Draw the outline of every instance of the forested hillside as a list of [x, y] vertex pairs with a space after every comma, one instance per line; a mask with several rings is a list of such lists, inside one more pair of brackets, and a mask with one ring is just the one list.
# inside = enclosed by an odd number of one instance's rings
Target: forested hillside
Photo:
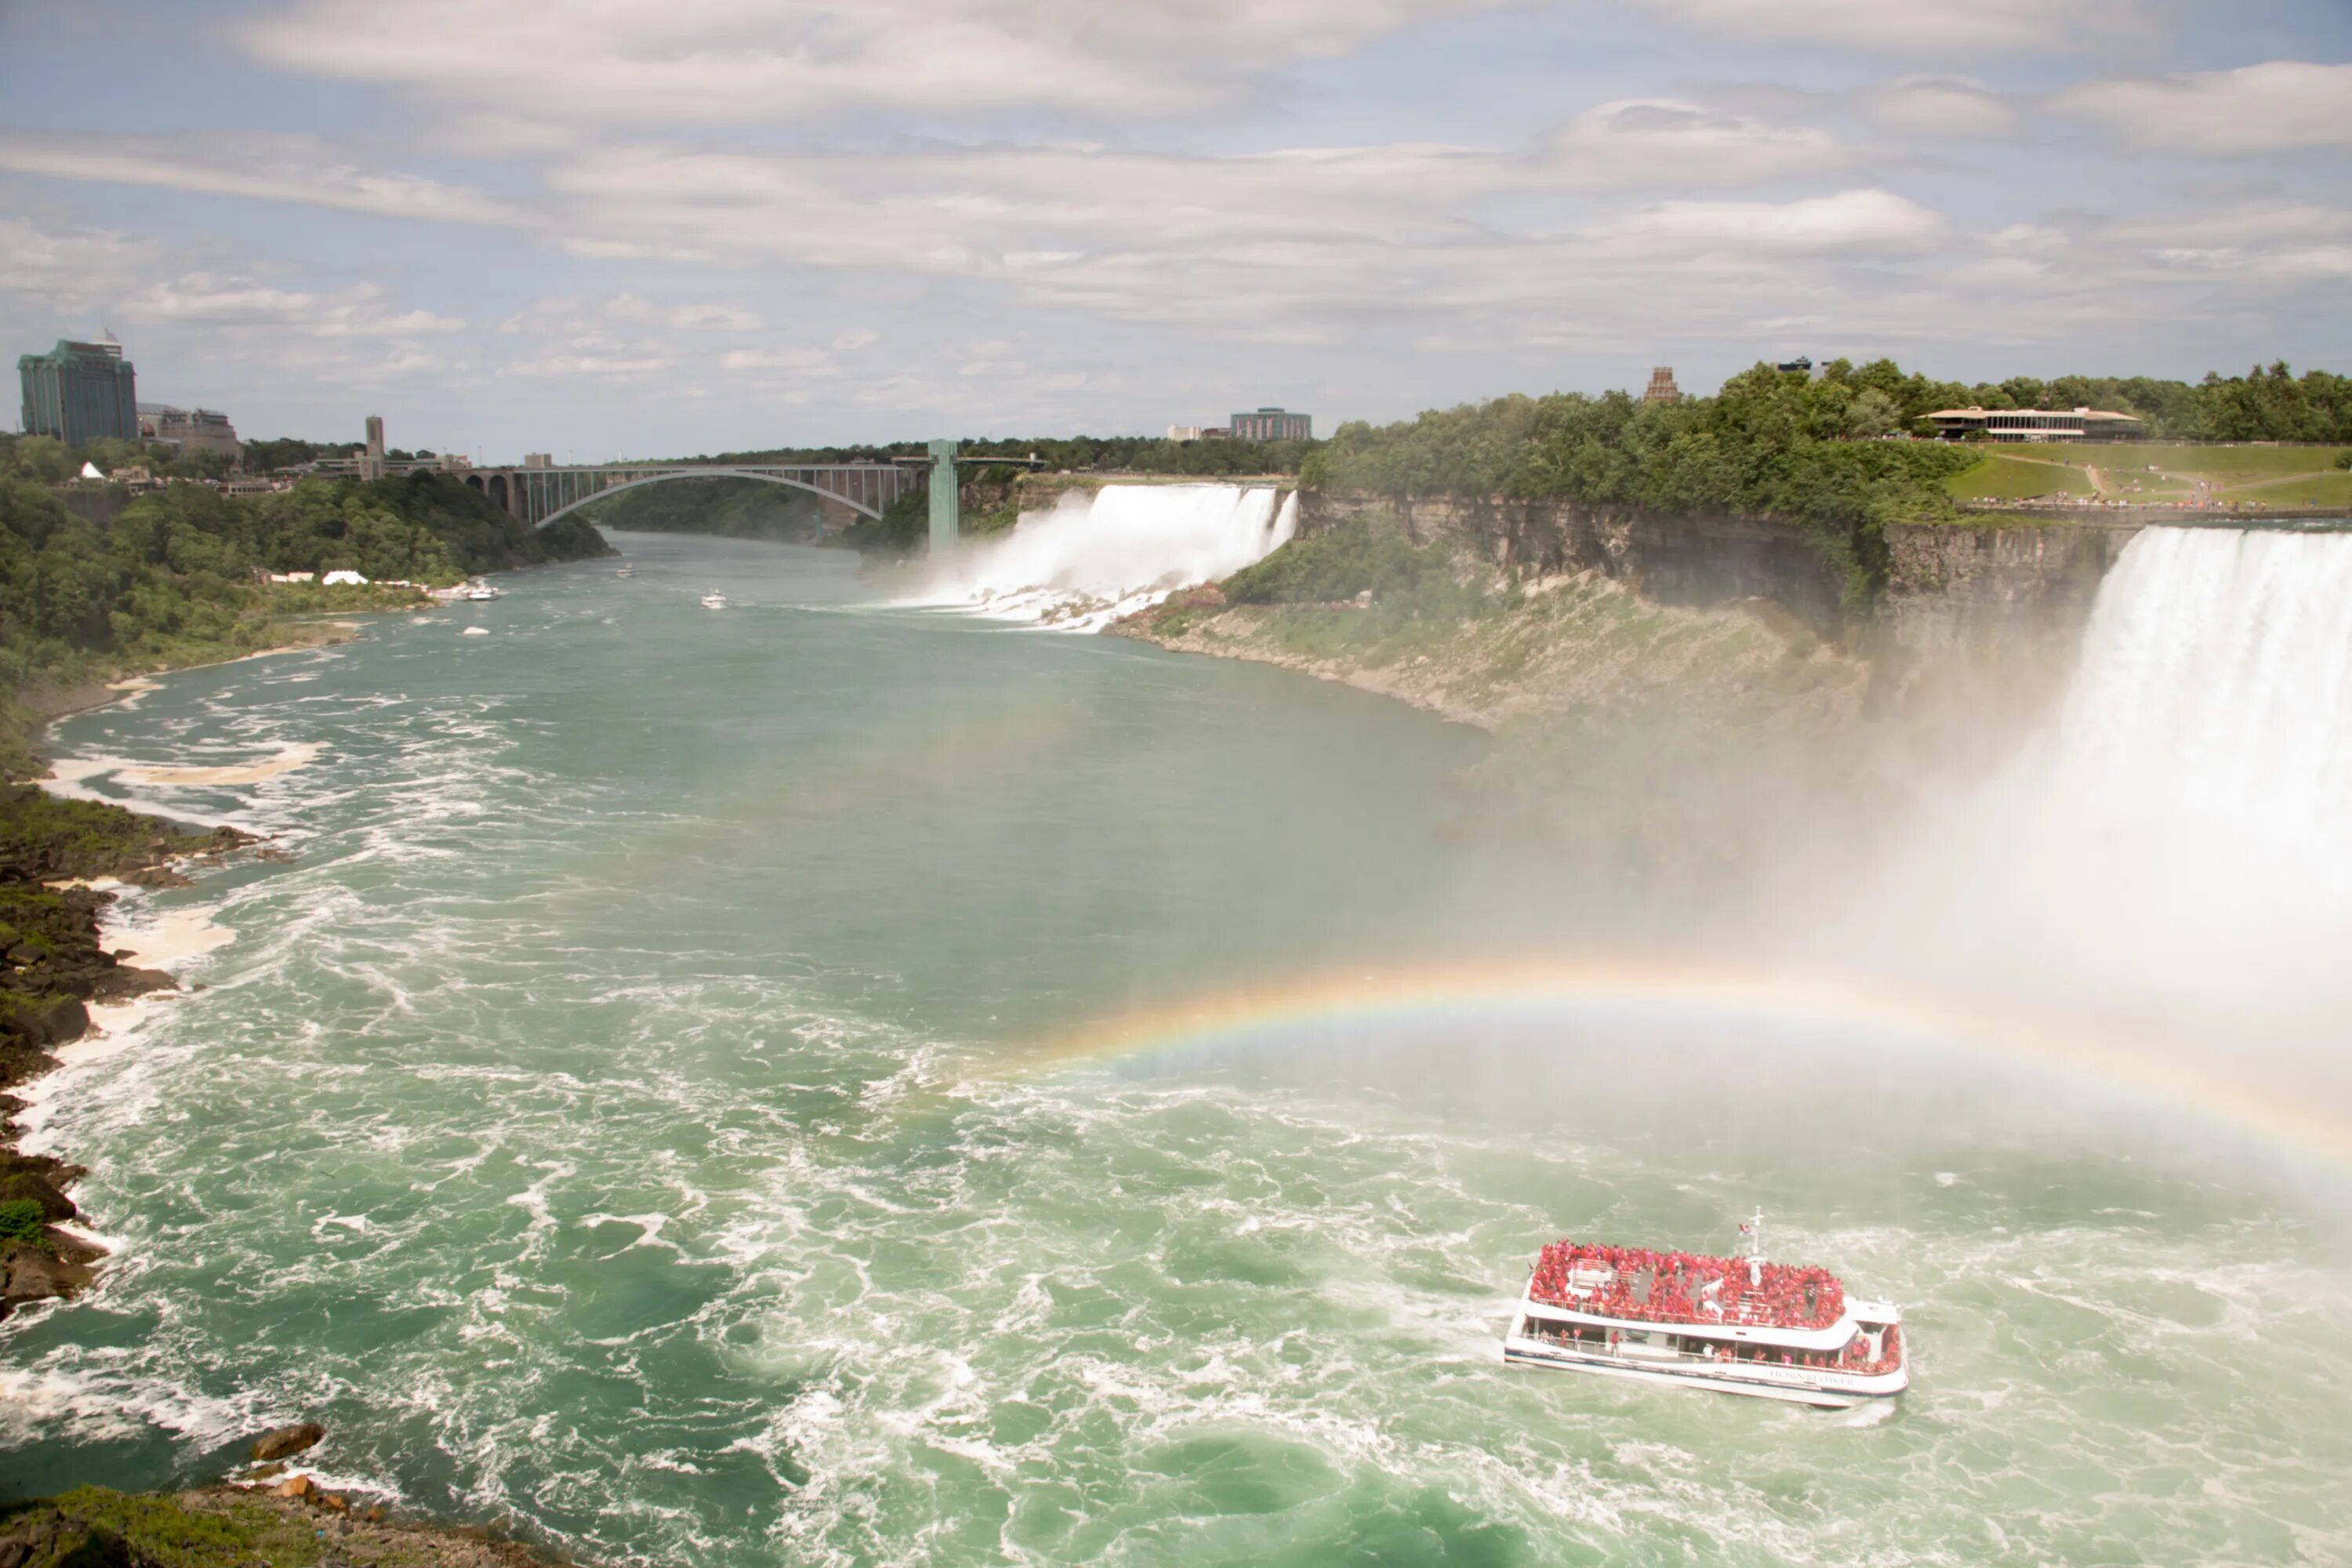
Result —
[[273, 619], [307, 611], [373, 606], [367, 592], [263, 585], [257, 573], [354, 569], [372, 579], [451, 584], [470, 574], [604, 553], [607, 548], [593, 526], [573, 518], [534, 532], [454, 478], [425, 473], [380, 481], [314, 480], [264, 497], [233, 500], [200, 484], [176, 484], [111, 505], [120, 496], [92, 491], [102, 523], [80, 515], [44, 478], [55, 466], [57, 444], [39, 437], [0, 437], [0, 691], [12, 704], [28, 687], [60, 688], [121, 672], [228, 656], [271, 642]]

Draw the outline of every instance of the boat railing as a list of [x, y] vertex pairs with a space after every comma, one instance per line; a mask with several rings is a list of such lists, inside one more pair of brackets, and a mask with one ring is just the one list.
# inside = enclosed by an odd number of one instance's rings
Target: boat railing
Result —
[[1610, 1303], [1574, 1298], [1559, 1299], [1532, 1294], [1528, 1300], [1558, 1309], [1666, 1327], [1740, 1327], [1809, 1332], [1817, 1332], [1835, 1326], [1843, 1310], [1823, 1322], [1782, 1321], [1773, 1317], [1744, 1315], [1734, 1310], [1714, 1316], [1696, 1311], [1685, 1316], [1673, 1317], [1655, 1315], [1645, 1302], [1624, 1300]]
[[1780, 1359], [1773, 1355], [1721, 1354], [1719, 1351], [1694, 1352], [1673, 1346], [1597, 1334], [1590, 1338], [1528, 1330], [1519, 1336], [1548, 1347], [1620, 1361], [1654, 1365], [1670, 1363], [1753, 1370], [1769, 1370], [1822, 1377], [1868, 1378], [1885, 1375], [1903, 1364], [1899, 1341], [1875, 1362], [1855, 1364], [1813, 1363], [1795, 1358], [1822, 1352], [1786, 1352], [1791, 1359]]

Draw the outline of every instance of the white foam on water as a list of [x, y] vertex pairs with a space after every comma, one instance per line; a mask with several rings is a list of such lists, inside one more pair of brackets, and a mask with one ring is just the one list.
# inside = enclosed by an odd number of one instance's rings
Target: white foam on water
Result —
[[[128, 1054], [149, 1024], [185, 1005], [186, 992], [168, 990], [147, 993], [121, 1002], [89, 1005], [90, 1033], [52, 1050], [58, 1068], [23, 1085], [17, 1092], [25, 1107], [17, 1115], [22, 1148], [28, 1153], [63, 1153], [53, 1124], [65, 1107], [89, 1108], [104, 1102], [118, 1110], [140, 1093], [138, 1073], [117, 1073], [109, 1065]], [[200, 905], [152, 911], [142, 892], [124, 891], [100, 921], [100, 946], [136, 967], [163, 970], [179, 979], [204, 958], [234, 940], [235, 932], [214, 922], [216, 907]]]
[[987, 616], [1075, 632], [1090, 632], [1161, 601], [1174, 591], [1222, 579], [1261, 559], [1292, 537], [1297, 526], [1297, 494], [1229, 484], [1111, 485], [1092, 493], [1066, 492], [1050, 510], [1024, 513], [1009, 535], [969, 542], [946, 561], [926, 563], [923, 587], [907, 603], [964, 609]]

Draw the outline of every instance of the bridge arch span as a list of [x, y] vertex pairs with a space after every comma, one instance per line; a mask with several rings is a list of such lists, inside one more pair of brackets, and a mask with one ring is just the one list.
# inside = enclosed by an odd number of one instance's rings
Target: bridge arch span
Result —
[[879, 521], [883, 512], [877, 508], [788, 475], [756, 468], [702, 465], [648, 473], [603, 489], [568, 503], [547, 514], [535, 526], [543, 527], [581, 509], [629, 489], [675, 480], [718, 479], [749, 479], [798, 489], [826, 501], [837, 502], [865, 517]]

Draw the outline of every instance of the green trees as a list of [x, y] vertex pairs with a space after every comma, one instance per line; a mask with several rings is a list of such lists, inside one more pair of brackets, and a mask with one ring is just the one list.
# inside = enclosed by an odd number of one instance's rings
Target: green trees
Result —
[[1559, 499], [1679, 511], [1716, 510], [1770, 512], [1796, 520], [1847, 577], [1850, 597], [1866, 597], [1884, 576], [1883, 523], [1890, 519], [1949, 510], [1937, 481], [1974, 461], [1974, 456], [1936, 444], [1853, 439], [1891, 433], [1941, 390], [1883, 360], [1858, 369], [1840, 360], [1813, 379], [1760, 364], [1729, 380], [1715, 396], [1666, 405], [1638, 402], [1622, 393], [1503, 398], [1486, 405], [1428, 413], [1412, 421], [1379, 429], [1359, 423], [1343, 426], [1308, 462], [1301, 482], [1405, 497], [1444, 494], [1522, 500]]
[[2225, 380], [2210, 374], [2198, 390], [2208, 437], [2222, 441], [2352, 442], [2352, 379], [2313, 371], [2297, 379], [2281, 360], [2266, 369], [2256, 366], [2245, 376]]
[[534, 533], [471, 489], [445, 475], [423, 474], [380, 481], [310, 481], [267, 497], [233, 500], [201, 484], [173, 484], [129, 500], [104, 523], [70, 510], [48, 477], [78, 466], [58, 443], [40, 437], [0, 437], [0, 696], [37, 681], [66, 685], [129, 663], [155, 663], [258, 646], [267, 635], [272, 596], [254, 581], [257, 573], [354, 568], [371, 579], [452, 584], [472, 572], [605, 553], [607, 548], [593, 528], [574, 518]]
[[1868, 598], [1885, 574], [1884, 524], [1949, 514], [1941, 480], [1975, 462], [1977, 453], [1937, 443], [1877, 439], [1902, 433], [1926, 434], [1923, 416], [1945, 406], [2069, 408], [2097, 405], [2141, 415], [2154, 434], [2227, 440], [2352, 441], [2352, 379], [2315, 371], [2296, 377], [2284, 362], [2234, 379], [2210, 375], [2200, 385], [2152, 380], [2019, 376], [1971, 387], [1931, 381], [1885, 359], [1860, 365], [1834, 359], [1811, 377], [1759, 364], [1728, 380], [1717, 395], [1668, 405], [1640, 403], [1622, 393], [1505, 397], [1487, 404], [1433, 411], [1383, 428], [1350, 422], [1304, 460], [1302, 484], [1392, 495], [1573, 500], [1681, 511], [1717, 510], [1773, 513], [1799, 522], [1846, 576], [1850, 599]]

